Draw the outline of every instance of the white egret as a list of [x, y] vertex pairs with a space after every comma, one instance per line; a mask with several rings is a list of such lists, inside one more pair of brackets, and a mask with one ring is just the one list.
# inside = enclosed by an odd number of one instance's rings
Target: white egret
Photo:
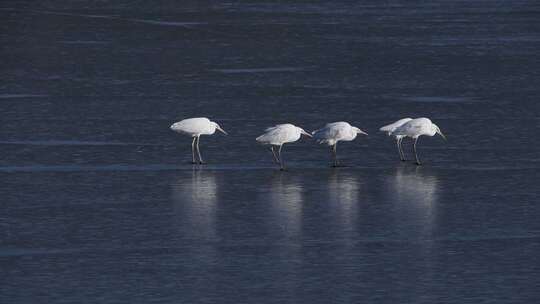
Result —
[[[392, 132], [394, 132], [397, 128], [401, 126], [407, 122], [412, 120], [412, 118], [403, 118], [391, 124], [386, 125], [380, 128], [379, 131], [386, 132], [388, 136], [392, 136]], [[402, 141], [404, 137], [404, 135], [394, 135], [397, 145], [400, 158], [401, 161], [405, 161], [405, 158], [404, 153], [402, 147]]]
[[331, 147], [334, 161], [333, 166], [336, 167], [338, 166], [337, 149], [337, 143], [340, 141], [351, 141], [355, 139], [359, 133], [360, 134], [368, 135], [367, 133], [356, 127], [351, 126], [348, 122], [335, 122], [326, 124], [323, 128], [312, 132], [314, 139], [318, 141], [321, 144], [325, 144]]
[[203, 117], [197, 118], [191, 118], [182, 120], [171, 125], [170, 128], [173, 131], [193, 137], [192, 146], [192, 163], [197, 163], [195, 159], [195, 145], [197, 152], [200, 165], [204, 163], [202, 159], [199, 147], [200, 135], [212, 135], [217, 130], [227, 135], [227, 133], [216, 123], [211, 121], [207, 118]]
[[[312, 135], [308, 133], [303, 129], [292, 124], [280, 124], [273, 127], [270, 127], [266, 129], [264, 134], [256, 138], [256, 141], [262, 144], [269, 145], [271, 146], [271, 150], [274, 158], [274, 161], [280, 165], [280, 169], [283, 170], [285, 169], [283, 160], [281, 156], [281, 151], [283, 144], [288, 143], [294, 142], [300, 139], [302, 134], [312, 138]], [[275, 147], [279, 147], [278, 151], [276, 156]]]
[[431, 122], [431, 120], [427, 118], [417, 118], [409, 121], [394, 130], [390, 135], [397, 136], [403, 136], [410, 137], [414, 139], [414, 150], [416, 162], [417, 165], [421, 165], [420, 161], [418, 157], [416, 148], [417, 142], [419, 137], [423, 135], [428, 136], [433, 136], [436, 134], [438, 134], [446, 140], [446, 138], [438, 126]]

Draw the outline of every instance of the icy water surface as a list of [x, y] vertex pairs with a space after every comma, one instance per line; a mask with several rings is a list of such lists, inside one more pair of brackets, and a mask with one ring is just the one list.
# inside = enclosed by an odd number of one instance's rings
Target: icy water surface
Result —
[[[535, 1], [405, 1], [375, 2], [347, 1], [276, 2], [138, 1], [3, 1], [0, 6], [0, 113], [0, 200], [0, 303], [530, 303], [540, 302], [540, 146], [536, 140], [540, 122], [540, 5]], [[271, 124], [292, 122], [309, 131], [338, 120], [347, 120], [370, 134], [337, 148], [345, 167], [330, 169], [330, 151], [308, 139], [284, 147], [283, 154], [289, 171], [280, 172], [271, 161], [270, 151], [253, 140]], [[399, 161], [394, 141], [377, 131], [380, 126], [406, 116], [432, 118], [449, 138], [421, 138], [418, 147], [424, 166]], [[172, 122], [192, 116], [209, 116], [231, 134], [201, 138], [201, 149], [208, 165], [191, 166], [190, 140], [167, 129]], [[412, 147], [405, 143], [409, 159]]]

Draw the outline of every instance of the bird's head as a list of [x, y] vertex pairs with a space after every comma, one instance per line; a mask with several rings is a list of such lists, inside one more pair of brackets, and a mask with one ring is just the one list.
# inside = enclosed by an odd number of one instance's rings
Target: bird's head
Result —
[[446, 142], [447, 140], [447, 139], [445, 135], [444, 135], [440, 129], [436, 124], [432, 123], [432, 127], [435, 133], [440, 135]]
[[358, 134], [368, 135], [367, 133], [356, 127], [352, 127], [353, 130]]
[[216, 129], [226, 135], [228, 135], [228, 133], [221, 128], [218, 123], [213, 122], [213, 125], [214, 123]]
[[309, 133], [307, 132], [303, 129], [299, 127], [296, 127], [299, 129], [300, 133], [304, 135], [310, 137], [314, 137]]

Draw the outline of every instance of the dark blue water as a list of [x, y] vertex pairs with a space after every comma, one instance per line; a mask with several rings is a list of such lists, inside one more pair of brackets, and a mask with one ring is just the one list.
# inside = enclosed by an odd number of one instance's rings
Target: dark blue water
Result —
[[[280, 2], [134, 1], [7, 1], [0, 4], [0, 199], [0, 303], [540, 303], [540, 147], [537, 136], [540, 125], [540, 4], [536, 1], [340, 1]], [[351, 122], [371, 134], [338, 147], [345, 168], [330, 168], [330, 150], [307, 139], [285, 146], [283, 154], [289, 170], [281, 173], [272, 162], [271, 153], [253, 140], [268, 126], [289, 121], [310, 131], [339, 119]], [[377, 132], [380, 126], [406, 116], [429, 116], [448, 137], [448, 143], [437, 137], [420, 139], [419, 151], [423, 166], [400, 162], [393, 140]], [[231, 134], [201, 138], [201, 149], [208, 166], [191, 166], [190, 139], [169, 131], [170, 123], [192, 116], [209, 116]]]

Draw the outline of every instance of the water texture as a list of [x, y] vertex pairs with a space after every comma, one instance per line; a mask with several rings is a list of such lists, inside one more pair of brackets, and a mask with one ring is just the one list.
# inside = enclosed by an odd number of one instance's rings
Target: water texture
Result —
[[[0, 198], [0, 303], [540, 303], [540, 147], [536, 138], [540, 124], [540, 4], [536, 1], [235, 1], [6, 1], [0, 3]], [[332, 169], [329, 149], [305, 138], [282, 149], [288, 171], [280, 172], [273, 163], [270, 151], [254, 141], [268, 125], [291, 122], [311, 131], [329, 122], [344, 120], [368, 132], [369, 136], [339, 145], [338, 152], [345, 167]], [[448, 137], [448, 143], [437, 137], [419, 139], [419, 153], [424, 166], [399, 161], [395, 142], [377, 129], [402, 117], [430, 117]], [[204, 115], [216, 121], [230, 134], [201, 137], [201, 149], [207, 166], [191, 166], [191, 140], [167, 129], [173, 121]], [[411, 142], [404, 143], [408, 158], [413, 158]]]

